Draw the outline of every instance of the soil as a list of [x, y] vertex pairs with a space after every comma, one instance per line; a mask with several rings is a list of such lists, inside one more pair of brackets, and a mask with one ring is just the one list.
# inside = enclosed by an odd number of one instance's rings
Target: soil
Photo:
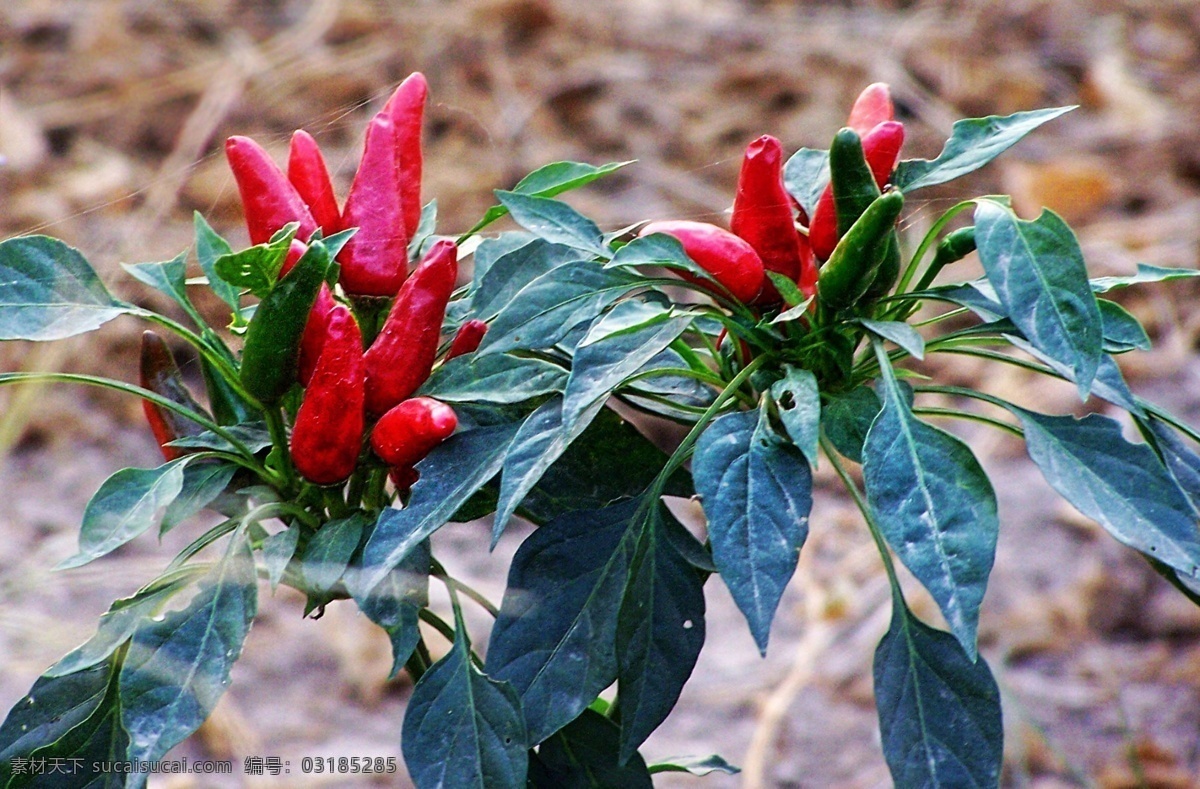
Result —
[[[714, 0], [446, 0], [442, 2], [18, 0], [0, 6], [0, 237], [43, 231], [79, 246], [120, 296], [170, 311], [159, 298], [122, 275], [118, 263], [169, 259], [190, 244], [192, 211], [199, 210], [235, 242], [245, 241], [237, 198], [219, 148], [230, 133], [253, 135], [281, 157], [292, 129], [305, 127], [321, 141], [344, 195], [366, 121], [403, 75], [421, 69], [430, 80], [425, 196], [438, 198], [441, 232], [464, 230], [491, 204], [491, 193], [548, 160], [639, 161], [568, 199], [609, 231], [643, 219], [687, 218], [723, 222], [744, 146], [762, 132], [779, 136], [787, 148], [824, 147], [859, 89], [873, 80], [890, 82], [909, 135], [905, 155], [933, 157], [955, 119], [1066, 104], [1080, 104], [983, 171], [915, 200], [906, 222], [918, 237], [940, 212], [965, 196], [1003, 192], [1027, 218], [1048, 204], [1076, 228], [1092, 274], [1130, 273], [1137, 262], [1195, 268], [1200, 228], [1200, 6], [1192, 0], [845, 0], [835, 3]], [[1200, 787], [1200, 612], [1121, 546], [1055, 496], [1015, 442], [980, 427], [962, 431], [995, 481], [1003, 527], [980, 629], [982, 650], [1002, 688], [1006, 732], [1005, 787]], [[662, 787], [874, 787], [891, 785], [879, 749], [870, 660], [890, 614], [881, 567], [855, 511], [825, 466], [818, 472], [810, 534], [763, 660], [718, 578], [708, 582], [708, 642], [678, 708], [643, 749], [650, 758], [719, 753], [744, 769], [740, 776], [657, 776]], [[138, 404], [114, 395], [59, 387], [0, 391], [0, 600], [0, 709], [11, 706], [49, 664], [89, 635], [108, 604], [155, 575], [199, 527], [179, 528], [158, 544], [150, 535], [85, 568], [56, 574], [50, 568], [74, 552], [81, 514], [92, 491], [115, 470], [159, 461]], [[410, 686], [385, 679], [390, 659], [386, 638], [349, 605], [332, 605], [320, 621], [304, 620], [297, 596], [263, 590], [262, 609], [227, 692], [209, 723], [175, 751], [182, 756], [235, 760], [234, 778], [156, 776], [151, 787], [368, 786], [370, 782], [298, 774], [304, 756], [400, 756], [399, 726]], [[1133, 389], [1200, 423], [1197, 287], [1179, 283], [1130, 293], [1122, 303], [1146, 324], [1156, 350], [1121, 359]], [[139, 326], [124, 318], [91, 335], [44, 347], [12, 342], [0, 347], [0, 370], [69, 369], [134, 379]], [[499, 600], [508, 561], [526, 532], [513, 528], [489, 555], [484, 523], [447, 526], [434, 541], [447, 567]], [[930, 371], [1054, 413], [1083, 412], [1072, 390], [959, 359]], [[290, 776], [243, 776], [246, 756], [276, 756], [290, 762]], [[937, 624], [936, 607], [909, 582], [915, 612]]]

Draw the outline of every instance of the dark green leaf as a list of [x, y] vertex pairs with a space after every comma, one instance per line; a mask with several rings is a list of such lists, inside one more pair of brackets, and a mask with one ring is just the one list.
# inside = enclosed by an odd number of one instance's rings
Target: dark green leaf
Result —
[[240, 466], [234, 463], [216, 459], [189, 462], [184, 469], [180, 493], [168, 506], [163, 516], [160, 528], [160, 535], [182, 523], [206, 507], [225, 491]]
[[1151, 341], [1137, 318], [1120, 305], [1112, 301], [1101, 299], [1098, 303], [1102, 320], [1103, 350], [1107, 353], [1123, 353], [1135, 350], [1150, 350]]
[[0, 340], [55, 340], [91, 331], [129, 310], [129, 306], [114, 299], [85, 258], [77, 251], [59, 240], [44, 236], [25, 236], [0, 241]]
[[883, 408], [869, 430], [863, 449], [863, 473], [867, 501], [885, 538], [905, 565], [935, 598], [954, 634], [973, 661], [977, 655], [976, 637], [979, 609], [994, 560], [999, 524], [995, 497], [990, 481], [967, 445], [955, 436], [921, 422], [913, 415], [879, 345], [876, 350], [885, 370], [881, 385]]
[[414, 687], [405, 715], [401, 745], [406, 764], [417, 789], [432, 789], [444, 787], [488, 789], [525, 789], [528, 754], [527, 735], [518, 698], [511, 685], [494, 680], [479, 672], [471, 663], [465, 632], [459, 620], [454, 647], [426, 673]]
[[641, 526], [618, 616], [615, 645], [618, 665], [618, 691], [621, 723], [620, 762], [625, 763], [673, 709], [694, 667], [705, 638], [705, 600], [703, 592], [703, 576], [675, 549], [665, 533], [661, 503], [654, 502], [648, 521], [640, 525], [635, 518], [633, 530]]
[[[123, 264], [123, 268], [133, 277], [147, 285], [154, 288], [167, 295], [187, 313], [195, 319], [199, 318], [186, 293], [186, 261], [189, 253], [185, 251], [171, 261], [133, 264]], [[203, 325], [202, 321], [197, 320], [198, 324]]]
[[211, 290], [236, 313], [239, 307], [239, 289], [221, 279], [214, 266], [218, 258], [233, 252], [227, 241], [214, 231], [198, 210], [194, 214], [194, 223], [198, 262], [207, 279]]
[[663, 233], [655, 233], [636, 238], [618, 249], [612, 259], [606, 264], [606, 268], [650, 266], [665, 267], [673, 270], [686, 272], [697, 278], [711, 282], [716, 282], [711, 274], [702, 268], [687, 255], [678, 239]]
[[417, 226], [408, 246], [407, 253], [409, 260], [416, 260], [422, 258], [424, 252], [423, 247], [431, 242], [436, 229], [437, 219], [437, 199], [432, 199], [422, 207]]
[[553, 197], [564, 192], [584, 186], [634, 162], [632, 161], [607, 163], [598, 167], [590, 164], [567, 161], [562, 161], [544, 165], [525, 176], [514, 188], [514, 192], [541, 197]]
[[1070, 111], [1075, 107], [1059, 107], [1019, 113], [1007, 116], [990, 116], [983, 118], [958, 120], [953, 126], [951, 136], [935, 160], [906, 160], [900, 162], [892, 179], [894, 185], [906, 193], [921, 188], [947, 182], [978, 169], [987, 164], [1039, 126]]
[[497, 236], [482, 239], [472, 254], [472, 281], [470, 289], [474, 297], [479, 290], [482, 279], [494, 264], [502, 257], [536, 241], [541, 241], [532, 234], [522, 230], [505, 232]]
[[788, 192], [796, 199], [806, 213], [811, 218], [821, 194], [830, 181], [829, 155], [827, 150], [818, 150], [801, 148], [786, 162], [784, 170], [784, 182]]
[[[864, 384], [848, 392], [832, 395], [822, 412], [822, 428], [836, 449], [844, 456], [857, 463], [862, 463], [863, 445], [871, 425], [882, 407], [879, 397], [874, 390]], [[913, 394], [911, 387], [901, 381], [900, 388], [906, 403], [911, 410]]]
[[187, 609], [171, 613], [163, 619], [144, 622], [135, 632], [120, 677], [121, 721], [130, 738], [128, 759], [156, 761], [203, 723], [230, 682], [230, 671], [239, 654], [257, 608], [255, 563], [248, 542], [236, 536], [227, 555], [216, 565]]
[[389, 676], [393, 678], [409, 659], [421, 637], [418, 627], [420, 609], [428, 605], [428, 579], [431, 563], [430, 542], [425, 541], [412, 550], [409, 555], [363, 598], [356, 598], [359, 607], [365, 615], [387, 632], [392, 645], [393, 663]]
[[810, 468], [801, 452], [780, 440], [771, 430], [763, 412], [741, 411], [720, 416], [701, 433], [693, 459], [693, 475], [708, 521], [708, 532], [717, 569], [747, 621], [759, 650], [765, 655], [771, 623], [784, 590], [793, 574], [808, 531], [812, 480]]
[[622, 270], [606, 270], [594, 262], [566, 263], [543, 274], [521, 290], [497, 315], [476, 354], [493, 353], [518, 349], [545, 349], [553, 347], [579, 325], [593, 320], [604, 308], [641, 283], [641, 279]]
[[504, 424], [457, 433], [434, 449], [418, 466], [421, 477], [412, 489], [412, 497], [404, 510], [387, 509], [382, 512], [364, 549], [361, 576], [350, 584], [356, 598], [363, 598], [418, 545], [449, 520], [462, 505], [500, 471], [506, 451], [518, 428], [517, 424]]
[[584, 216], [568, 205], [556, 200], [500, 190], [495, 190], [496, 197], [519, 225], [550, 243], [561, 244], [598, 256], [607, 257], [602, 234], [594, 222]]
[[269, 583], [273, 591], [277, 587], [295, 553], [298, 544], [301, 528], [300, 523], [295, 523], [287, 528], [269, 537], [263, 541], [262, 548], [263, 557]]
[[36, 681], [29, 693], [15, 704], [0, 727], [0, 785], [6, 785], [11, 774], [12, 758], [26, 757], [37, 749], [57, 741], [93, 714], [105, 699], [112, 667], [107, 662], [61, 676], [43, 676]]
[[[811, 302], [811, 298], [805, 295], [794, 280], [783, 274], [769, 270], [764, 273], [775, 287], [783, 301], [791, 309], [784, 311], [796, 313], [795, 318], [803, 313]], [[781, 322], [778, 316], [771, 323]], [[797, 312], [797, 307], [802, 308]], [[795, 319], [791, 317], [787, 319]]]
[[[1109, 355], [1105, 354], [1101, 358], [1091, 389], [1093, 395], [1116, 405], [1136, 415], [1140, 415], [1144, 412], [1130, 391], [1117, 364]], [[1011, 344], [1043, 362], [1065, 380], [1073, 382], [1072, 371], [1063, 364], [1051, 358], [1019, 336], [1003, 335]]]
[[537, 358], [519, 357], [506, 354], [491, 354], [478, 357], [473, 353], [450, 360], [437, 368], [422, 386], [419, 393], [447, 402], [480, 402], [504, 404], [520, 403], [539, 396], [562, 391], [566, 384], [568, 371], [559, 366]]
[[1069, 369], [1083, 399], [1088, 396], [1102, 353], [1102, 328], [1099, 309], [1087, 281], [1086, 268], [1074, 234], [1057, 215], [1046, 210], [1034, 221], [1019, 220], [1011, 210], [989, 200], [978, 202], [975, 214], [978, 253], [989, 280], [1008, 316], [1031, 344]]
[[985, 321], [994, 322], [1006, 317], [1006, 310], [997, 300], [995, 290], [987, 280], [979, 280], [966, 283], [937, 287], [924, 292], [926, 297], [954, 303], [969, 309]]
[[544, 742], [538, 750], [537, 757], [545, 773], [540, 782], [534, 782], [537, 789], [653, 789], [652, 779], [641, 756], [635, 753], [623, 766], [618, 760], [619, 726], [593, 710], [585, 710], [580, 716]]
[[1185, 268], [1162, 267], [1143, 263], [1137, 263], [1137, 274], [1130, 276], [1113, 276], [1093, 278], [1090, 282], [1091, 288], [1096, 293], [1105, 293], [1111, 290], [1144, 283], [1149, 283], [1189, 278], [1200, 276], [1200, 272], [1195, 269]]
[[719, 755], [711, 755], [706, 757], [674, 757], [655, 764], [650, 767], [650, 773], [669, 772], [685, 772], [693, 775], [704, 776], [714, 772], [730, 775], [741, 773], [741, 769], [733, 765]]
[[[487, 262], [484, 271], [476, 275], [470, 312], [474, 317], [485, 320], [490, 319], [504, 309], [518, 292], [543, 274], [567, 263], [580, 262], [584, 256], [577, 250], [561, 244], [553, 244], [538, 238], [533, 238], [507, 252], [503, 246], [495, 251], [504, 251], [491, 262]], [[478, 264], [488, 242], [484, 242], [475, 253]], [[518, 234], [505, 234], [517, 240], [521, 240]]]
[[[771, 386], [770, 393], [778, 409], [780, 420], [790, 440], [805, 456], [814, 468], [818, 465], [821, 422], [820, 392], [816, 378], [810, 371], [787, 364], [784, 369], [784, 377]], [[878, 411], [877, 399], [874, 410]]]
[[[695, 378], [682, 375], [667, 375], [642, 376], [629, 386], [641, 392], [667, 396], [682, 404], [704, 408], [711, 404], [716, 395], [713, 389]], [[650, 360], [638, 370], [639, 374], [652, 370], [686, 370], [690, 367], [680, 354], [672, 348], [668, 347]]]
[[[225, 431], [241, 442], [251, 453], [257, 453], [272, 446], [273, 442], [265, 422], [251, 422], [225, 426]], [[241, 452], [222, 437], [207, 430], [194, 436], [182, 437], [167, 443], [172, 447], [188, 449], [209, 450], [234, 453]]]
[[185, 457], [167, 463], [155, 469], [126, 468], [115, 473], [104, 482], [92, 497], [85, 509], [80, 534], [80, 548], [77, 554], [59, 563], [56, 569], [67, 569], [81, 566], [115, 549], [161, 523], [168, 507], [182, 491], [185, 466], [190, 459]]
[[573, 511], [535, 530], [519, 548], [510, 567], [506, 593], [488, 645], [486, 668], [490, 676], [511, 682], [521, 698], [531, 745], [542, 741], [574, 719], [618, 676], [614, 646], [618, 609], [626, 580], [635, 535], [628, 528], [639, 502], [633, 499], [599, 511]]
[[1186, 497], [1149, 446], [1125, 441], [1119, 422], [1094, 413], [1081, 420], [1042, 415], [1009, 405], [1009, 410], [1019, 417], [1024, 428], [1028, 452], [1053, 488], [1083, 514], [1099, 523], [1117, 540], [1187, 575], [1196, 577], [1200, 571], [1200, 541], [1197, 534], [1195, 513]]
[[858, 323], [875, 335], [892, 342], [911, 355], [919, 360], [924, 358], [925, 343], [923, 337], [912, 327], [906, 323], [894, 321], [880, 321], [868, 319], [859, 319]]
[[1003, 753], [1003, 733], [999, 690], [984, 660], [970, 661], [950, 634], [931, 628], [913, 617], [899, 596], [895, 597], [892, 625], [875, 652], [874, 683], [884, 753], [896, 787], [998, 787]]
[[1200, 457], [1165, 423], [1156, 418], [1148, 417], [1138, 421], [1152, 437], [1167, 470], [1196, 512], [1200, 515]]
[[347, 517], [331, 521], [323, 525], [309, 541], [301, 558], [302, 573], [313, 591], [326, 592], [341, 578], [362, 537], [363, 530], [371, 525], [371, 517], [364, 512], [359, 511]]

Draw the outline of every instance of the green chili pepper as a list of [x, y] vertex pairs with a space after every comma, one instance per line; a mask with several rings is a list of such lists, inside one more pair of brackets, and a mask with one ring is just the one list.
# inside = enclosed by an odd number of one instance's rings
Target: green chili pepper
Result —
[[259, 305], [247, 329], [242, 357], [240, 376], [243, 387], [253, 396], [266, 404], [276, 404], [297, 379], [298, 363], [301, 338], [310, 312], [316, 300], [321, 284], [325, 281], [331, 262], [327, 249], [323, 243], [313, 242], [291, 271], [277, 282]]
[[976, 249], [975, 226], [968, 226], [954, 231], [946, 235], [937, 245], [932, 266], [933, 270], [939, 270], [944, 266], [962, 259]]
[[866, 210], [881, 195], [879, 187], [864, 154], [862, 140], [854, 130], [848, 127], [839, 130], [830, 148], [830, 163], [831, 183], [837, 220], [838, 237], [844, 236]]
[[889, 293], [899, 277], [901, 263], [901, 259], [898, 234], [893, 230], [888, 236], [882, 260], [870, 285], [862, 298], [863, 303], [872, 303]]
[[890, 237], [903, 205], [903, 195], [897, 190], [890, 190], [871, 203], [858, 219], [844, 234], [820, 272], [818, 284], [818, 293], [821, 304], [828, 309], [835, 310], [845, 309], [859, 300], [871, 286], [887, 252]]

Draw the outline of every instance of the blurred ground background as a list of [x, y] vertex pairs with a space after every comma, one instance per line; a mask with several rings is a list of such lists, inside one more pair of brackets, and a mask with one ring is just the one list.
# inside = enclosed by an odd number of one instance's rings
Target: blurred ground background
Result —
[[[859, 89], [871, 81], [890, 81], [909, 134], [905, 155], [933, 157], [956, 119], [1064, 104], [1082, 105], [976, 175], [910, 202], [909, 223], [916, 234], [959, 197], [1009, 192], [1028, 219], [1049, 204], [1076, 226], [1093, 274], [1130, 273], [1137, 261], [1196, 268], [1200, 208], [1200, 5], [1193, 0], [843, 0], [829, 3], [675, 0], [450, 0], [388, 3], [345, 0], [9, 0], [0, 7], [0, 235], [55, 234], [83, 250], [121, 297], [167, 307], [120, 272], [119, 263], [166, 259], [188, 246], [194, 209], [235, 240], [245, 240], [237, 197], [219, 148], [227, 134], [250, 134], [283, 157], [291, 130], [305, 127], [321, 141], [344, 196], [365, 122], [400, 78], [417, 69], [430, 77], [425, 196], [438, 198], [442, 232], [463, 231], [490, 205], [490, 193], [551, 159], [640, 162], [570, 200], [609, 230], [649, 217], [724, 221], [744, 144], [765, 131], [781, 137], [786, 148], [825, 147]], [[1001, 496], [1002, 538], [981, 624], [982, 646], [1005, 699], [1006, 786], [1200, 787], [1200, 614], [1130, 554], [1055, 498], [1016, 446], [993, 433], [966, 431]], [[887, 787], [871, 694], [870, 659], [889, 612], [877, 557], [828, 469], [821, 469], [809, 541], [777, 622], [768, 658], [761, 661], [720, 583], [707, 585], [712, 619], [704, 655], [678, 709], [643, 750], [651, 757], [718, 752], [746, 769], [740, 777], [664, 778], [659, 786]], [[174, 555], [148, 537], [85, 569], [55, 575], [48, 569], [73, 552], [81, 513], [92, 490], [118, 467], [159, 462], [136, 402], [91, 391], [55, 388], [0, 391], [0, 707], [7, 709], [53, 660], [88, 636], [111, 599], [136, 590]], [[386, 682], [386, 639], [345, 605], [316, 623], [300, 619], [301, 602], [282, 592], [265, 602], [229, 691], [209, 724], [176, 753], [204, 759], [270, 755], [292, 760], [293, 775], [217, 784], [208, 779], [155, 779], [154, 786], [355, 786], [295, 774], [301, 756], [397, 755], [406, 684]], [[1124, 302], [1147, 324], [1157, 350], [1122, 362], [1134, 389], [1200, 421], [1197, 288], [1147, 287]], [[0, 346], [0, 370], [72, 369], [135, 380], [139, 326], [123, 318], [96, 334], [49, 346]], [[499, 598], [506, 564], [522, 535], [513, 531], [490, 557], [479, 527], [445, 529], [437, 544], [445, 563]], [[1079, 410], [1071, 391], [957, 360], [952, 375], [1046, 410]], [[914, 591], [918, 613], [934, 614]]]

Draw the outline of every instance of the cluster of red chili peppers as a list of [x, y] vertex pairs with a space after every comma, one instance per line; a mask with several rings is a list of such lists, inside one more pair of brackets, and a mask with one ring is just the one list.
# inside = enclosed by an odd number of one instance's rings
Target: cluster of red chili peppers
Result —
[[[765, 134], [748, 145], [740, 171], [729, 231], [709, 223], [686, 220], [651, 222], [639, 234], [664, 233], [678, 238], [688, 256], [742, 303], [766, 306], [780, 302], [779, 293], [764, 272], [773, 271], [794, 281], [805, 296], [816, 295], [819, 263], [829, 259], [840, 238], [833, 184], [826, 186], [809, 220], [805, 212], [787, 192], [783, 180], [783, 152], [779, 139]], [[879, 188], [887, 183], [897, 163], [904, 136], [904, 125], [894, 120], [894, 109], [888, 85], [878, 82], [867, 87], [854, 102], [847, 125], [861, 137], [863, 154]]]

